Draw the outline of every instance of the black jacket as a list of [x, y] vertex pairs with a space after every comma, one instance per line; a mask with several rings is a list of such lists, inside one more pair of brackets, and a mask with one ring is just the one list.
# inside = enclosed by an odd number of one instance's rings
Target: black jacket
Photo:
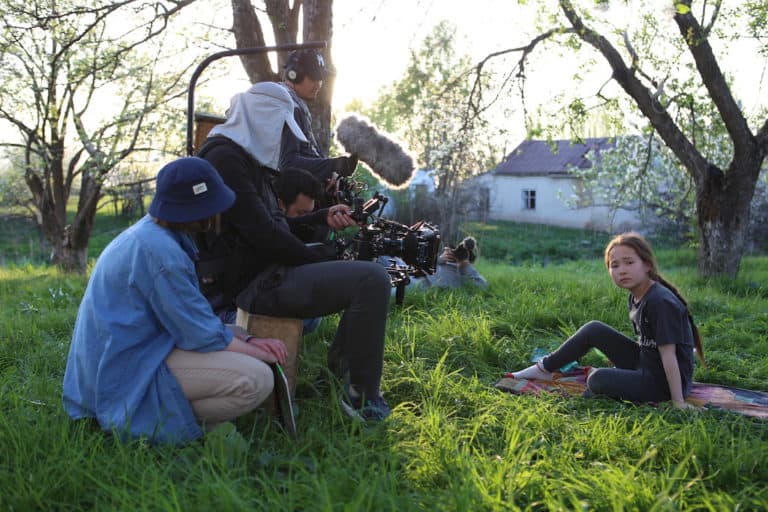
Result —
[[294, 118], [307, 139], [307, 143], [300, 141], [293, 133], [287, 125], [283, 127], [279, 167], [283, 169], [290, 168], [298, 168], [308, 170], [323, 183], [330, 178], [334, 171], [335, 159], [328, 158], [321, 149], [314, 135], [312, 127], [312, 118], [306, 103], [296, 93], [293, 89], [282, 84], [292, 97], [294, 104]]
[[209, 161], [220, 173], [224, 182], [236, 193], [236, 200], [232, 207], [222, 214], [219, 233], [210, 232], [200, 235], [197, 240], [199, 251], [198, 271], [203, 291], [216, 309], [232, 304], [235, 296], [241, 291], [264, 269], [276, 264], [293, 266], [329, 260], [328, 255], [308, 247], [291, 231], [291, 225], [295, 228], [311, 224], [324, 224], [327, 210], [319, 210], [303, 217], [288, 220], [280, 208], [272, 183], [274, 171], [261, 165], [236, 143], [222, 136], [215, 136], [208, 139], [198, 152], [199, 156]]

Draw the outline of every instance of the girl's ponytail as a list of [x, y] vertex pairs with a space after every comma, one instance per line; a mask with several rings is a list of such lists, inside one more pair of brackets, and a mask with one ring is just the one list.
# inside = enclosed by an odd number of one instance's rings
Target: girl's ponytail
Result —
[[692, 330], [696, 352], [702, 365], [706, 367], [706, 363], [700, 334], [697, 326], [694, 321], [687, 302], [677, 288], [670, 283], [656, 272], [651, 272], [650, 277], [670, 290], [683, 304], [685, 306], [689, 322]]

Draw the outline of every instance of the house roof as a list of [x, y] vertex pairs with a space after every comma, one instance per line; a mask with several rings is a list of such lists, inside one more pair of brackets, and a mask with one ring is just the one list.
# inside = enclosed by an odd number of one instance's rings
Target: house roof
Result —
[[503, 162], [496, 167], [492, 172], [496, 175], [527, 176], [535, 175], [554, 176], [567, 176], [571, 167], [584, 168], [590, 168], [593, 162], [587, 158], [587, 153], [594, 150], [599, 158], [600, 150], [615, 147], [615, 138], [590, 138], [584, 140], [584, 143], [573, 143], [569, 140], [559, 140], [550, 142], [543, 140], [526, 140], [506, 156]]

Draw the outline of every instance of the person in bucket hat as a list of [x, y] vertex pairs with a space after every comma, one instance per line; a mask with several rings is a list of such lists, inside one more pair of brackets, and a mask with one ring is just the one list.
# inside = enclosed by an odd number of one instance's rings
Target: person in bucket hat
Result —
[[196, 156], [171, 161], [161, 169], [156, 179], [156, 191], [147, 215], [115, 238], [102, 252], [92, 272], [78, 312], [64, 376], [63, 401], [66, 412], [74, 419], [93, 418], [105, 430], [125, 438], [147, 438], [150, 442], [181, 444], [200, 437], [204, 431], [255, 409], [273, 390], [273, 375], [269, 363], [285, 361], [286, 349], [280, 340], [251, 338], [238, 328], [235, 332], [215, 315], [199, 288], [195, 267], [197, 250], [191, 235], [210, 229], [218, 215], [232, 206], [235, 196], [210, 163]]
[[176, 160], [163, 167], [156, 178], [156, 192], [148, 211], [154, 219], [170, 223], [190, 223], [211, 218], [230, 207], [235, 199], [234, 192], [224, 184], [223, 180], [207, 161], [196, 157], [189, 157]]

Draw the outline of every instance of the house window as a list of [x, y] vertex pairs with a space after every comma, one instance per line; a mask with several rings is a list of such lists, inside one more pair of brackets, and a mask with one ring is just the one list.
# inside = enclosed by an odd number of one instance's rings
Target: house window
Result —
[[523, 209], [528, 210], [536, 210], [536, 191], [529, 189], [524, 189], [522, 192], [523, 198], [522, 196], [523, 202]]

